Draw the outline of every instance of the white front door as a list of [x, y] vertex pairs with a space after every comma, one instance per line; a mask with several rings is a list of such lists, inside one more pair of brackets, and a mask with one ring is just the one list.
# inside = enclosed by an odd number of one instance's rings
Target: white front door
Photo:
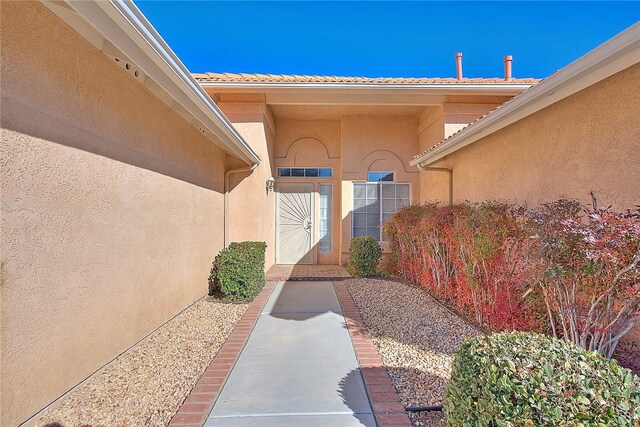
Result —
[[314, 190], [313, 183], [279, 183], [277, 190], [277, 230], [276, 253], [276, 262], [282, 264], [314, 264], [313, 244], [315, 234], [314, 225]]

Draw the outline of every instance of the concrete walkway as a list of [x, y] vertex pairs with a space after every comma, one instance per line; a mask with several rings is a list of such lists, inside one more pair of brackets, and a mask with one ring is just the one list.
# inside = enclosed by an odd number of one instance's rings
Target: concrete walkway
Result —
[[349, 335], [332, 283], [325, 281], [281, 282], [276, 286], [206, 422], [204, 426], [372, 426], [376, 425]]

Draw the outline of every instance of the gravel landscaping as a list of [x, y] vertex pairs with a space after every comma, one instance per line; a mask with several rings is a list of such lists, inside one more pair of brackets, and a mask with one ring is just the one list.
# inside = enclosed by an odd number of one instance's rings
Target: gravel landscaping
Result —
[[99, 426], [166, 426], [228, 336], [249, 304], [227, 304], [203, 298], [146, 338], [142, 342], [113, 361], [45, 412], [36, 422], [37, 427], [53, 423], [67, 427], [84, 425]]
[[[445, 387], [450, 377], [450, 371], [454, 353], [466, 337], [479, 335], [483, 333], [439, 304], [422, 289], [394, 281], [371, 279], [350, 279], [345, 283], [376, 346], [404, 406], [425, 406], [442, 405]], [[438, 411], [409, 414], [414, 426], [442, 426], [443, 415]]]

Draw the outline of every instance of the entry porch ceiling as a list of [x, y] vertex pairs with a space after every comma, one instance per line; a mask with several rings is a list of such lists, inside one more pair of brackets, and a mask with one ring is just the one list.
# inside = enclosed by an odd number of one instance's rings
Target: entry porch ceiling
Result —
[[357, 115], [390, 116], [420, 116], [426, 110], [435, 110], [436, 106], [405, 106], [355, 105], [271, 105], [270, 108], [275, 118], [280, 119], [313, 120], [323, 119], [324, 120], [339, 120], [342, 116]]
[[308, 93], [266, 93], [266, 103], [270, 105], [370, 105], [411, 106], [440, 105], [444, 102], [445, 94], [422, 94], [400, 93], [387, 93], [383, 94], [375, 93], [348, 93], [337, 91], [336, 92]]

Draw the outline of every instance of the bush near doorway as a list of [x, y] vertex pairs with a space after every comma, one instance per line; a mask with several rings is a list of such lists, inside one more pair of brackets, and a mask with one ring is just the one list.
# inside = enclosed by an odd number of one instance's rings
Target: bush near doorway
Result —
[[377, 267], [382, 255], [382, 250], [378, 241], [370, 236], [362, 236], [351, 239], [350, 248], [349, 261], [347, 267], [351, 275], [362, 277], [370, 277], [377, 275]]
[[265, 262], [266, 242], [234, 242], [220, 252], [214, 260], [208, 282], [210, 296], [221, 295], [225, 300], [236, 302], [253, 300], [260, 291], [265, 283]]
[[513, 332], [477, 337], [464, 343], [456, 355], [452, 367], [451, 379], [445, 394], [445, 410], [448, 426], [472, 425], [477, 426], [581, 426], [636, 426], [640, 424], [640, 378], [611, 360], [606, 359], [595, 352], [586, 351], [572, 343], [535, 333]]

